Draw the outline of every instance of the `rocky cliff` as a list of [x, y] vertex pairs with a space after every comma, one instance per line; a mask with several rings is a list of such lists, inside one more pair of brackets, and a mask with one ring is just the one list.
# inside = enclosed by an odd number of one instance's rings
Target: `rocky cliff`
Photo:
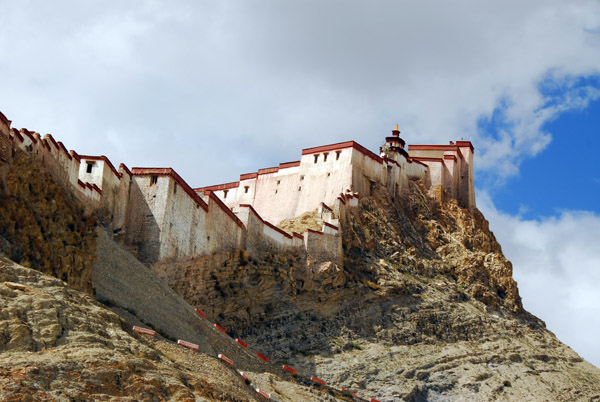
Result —
[[85, 214], [83, 209], [69, 192], [57, 184], [39, 161], [20, 151], [16, 151], [0, 169], [0, 249], [14, 261], [31, 267], [65, 281], [75, 288], [90, 293], [92, 292], [91, 276], [94, 260], [96, 218]]
[[[287, 362], [304, 372], [312, 373], [328, 382], [383, 401], [589, 400], [600, 397], [600, 371], [582, 359], [547, 330], [543, 322], [523, 309], [516, 282], [512, 279], [512, 268], [480, 212], [473, 214], [450, 201], [442, 204], [428, 197], [419, 182], [413, 181], [403, 196], [393, 201], [381, 188], [373, 196], [361, 198], [359, 207], [342, 218], [345, 259], [342, 267], [329, 262], [314, 264], [306, 255], [283, 255], [267, 252], [260, 256], [249, 256], [241, 252], [154, 265], [152, 269], [191, 304], [203, 306], [211, 316], [278, 362]], [[314, 219], [306, 216], [283, 225], [295, 227], [314, 224]]]

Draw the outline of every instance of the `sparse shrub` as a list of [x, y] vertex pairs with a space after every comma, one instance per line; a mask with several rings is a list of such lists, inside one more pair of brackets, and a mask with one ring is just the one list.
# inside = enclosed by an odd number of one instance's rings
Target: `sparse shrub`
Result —
[[362, 350], [363, 348], [359, 345], [353, 342], [350, 343], [350, 344], [352, 348], [358, 350]]

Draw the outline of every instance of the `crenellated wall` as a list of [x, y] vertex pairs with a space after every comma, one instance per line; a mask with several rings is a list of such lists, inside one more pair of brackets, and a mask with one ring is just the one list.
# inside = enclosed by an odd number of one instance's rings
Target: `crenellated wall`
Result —
[[[81, 200], [88, 212], [93, 211], [116, 238], [136, 249], [140, 259], [149, 262], [193, 257], [229, 249], [244, 248], [252, 253], [264, 250], [303, 250], [315, 261], [334, 261], [342, 265], [340, 222], [346, 210], [358, 206], [359, 195], [370, 195], [375, 183], [386, 186], [392, 196], [400, 195], [411, 177], [420, 178], [434, 195], [447, 194], [465, 207], [474, 208], [475, 202], [473, 187], [473, 147], [469, 141], [461, 141], [447, 146], [431, 145], [409, 146], [410, 156], [403, 148], [403, 140], [389, 136], [395, 145], [394, 152], [377, 155], [353, 141], [304, 149], [300, 160], [242, 175], [238, 182], [193, 189], [171, 168], [134, 168], [130, 170], [122, 163], [117, 170], [106, 156], [81, 155], [58, 142], [49, 134], [43, 137], [26, 129], [10, 129], [11, 122], [0, 112], [0, 132], [7, 141], [1, 141], [0, 158], [8, 156], [10, 145], [39, 159], [57, 181]], [[321, 231], [307, 230], [303, 234], [287, 233], [273, 224], [319, 209], [324, 223]]]

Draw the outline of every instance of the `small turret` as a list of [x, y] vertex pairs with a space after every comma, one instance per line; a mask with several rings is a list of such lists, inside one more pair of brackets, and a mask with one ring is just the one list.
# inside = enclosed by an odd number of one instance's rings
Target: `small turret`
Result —
[[401, 138], [399, 137], [400, 133], [398, 128], [398, 124], [396, 124], [395, 128], [392, 132], [392, 137], [386, 137], [386, 141], [384, 145], [380, 148], [380, 156], [395, 160], [397, 159], [400, 154], [408, 158], [408, 154], [404, 148], [406, 142]]

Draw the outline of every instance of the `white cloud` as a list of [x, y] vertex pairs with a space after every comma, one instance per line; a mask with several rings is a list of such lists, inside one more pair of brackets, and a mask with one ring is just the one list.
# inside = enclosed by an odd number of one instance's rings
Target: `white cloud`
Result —
[[[492, 169], [502, 175], [516, 174], [520, 160], [542, 150], [551, 139], [541, 126], [567, 108], [578, 107], [598, 95], [597, 90], [577, 91], [576, 97], [564, 96], [550, 102], [538, 88], [541, 81], [565, 83], [568, 78], [600, 73], [600, 4], [596, 1], [507, 1], [495, 3], [471, 1], [439, 2], [433, 7], [425, 3], [382, 1], [376, 5], [359, 1], [304, 2], [207, 0], [195, 2], [177, 1], [166, 7], [160, 2], [42, 2], [0, 2], [3, 33], [0, 37], [0, 86], [3, 95], [0, 107], [18, 125], [50, 132], [70, 146], [84, 153], [105, 153], [116, 162], [139, 165], [173, 165], [194, 185], [235, 178], [239, 172], [299, 157], [300, 148], [353, 138], [375, 150], [394, 123], [399, 122], [408, 143], [470, 139], [476, 142], [479, 169]], [[487, 133], [478, 129], [477, 121], [501, 109], [504, 131]], [[220, 164], [220, 170], [200, 168], [209, 164]], [[241, 143], [244, 155], [235, 150]]]
[[597, 243], [600, 238], [600, 215], [587, 211], [562, 211], [559, 216], [533, 220], [526, 220], [519, 216], [512, 216], [496, 209], [491, 198], [482, 190], [478, 195], [478, 206], [490, 222], [490, 226], [503, 248], [505, 254], [514, 264], [514, 277], [517, 281], [525, 308], [546, 322], [548, 328], [587, 360], [600, 368], [600, 351], [597, 346], [598, 335], [600, 328], [600, 250]]

